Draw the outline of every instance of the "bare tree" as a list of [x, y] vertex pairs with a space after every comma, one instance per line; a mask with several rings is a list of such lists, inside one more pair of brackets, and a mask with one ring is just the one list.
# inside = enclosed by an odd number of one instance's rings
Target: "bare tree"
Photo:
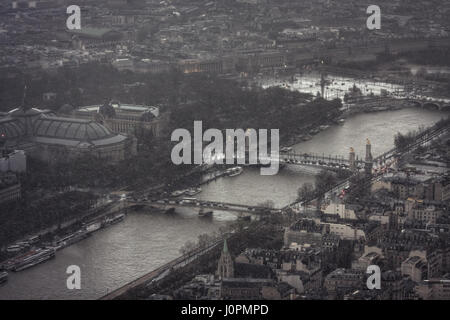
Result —
[[313, 184], [309, 182], [305, 182], [297, 191], [297, 197], [298, 201], [304, 201], [311, 200], [311, 199], [314, 195], [315, 192]]
[[263, 202], [258, 204], [259, 207], [263, 207], [271, 209], [274, 208], [275, 205], [274, 201], [270, 200], [267, 200]]

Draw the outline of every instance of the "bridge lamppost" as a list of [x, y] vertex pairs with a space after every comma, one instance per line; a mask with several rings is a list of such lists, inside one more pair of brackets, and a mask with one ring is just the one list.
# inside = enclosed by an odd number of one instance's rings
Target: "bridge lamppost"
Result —
[[373, 162], [373, 158], [371, 152], [371, 144], [369, 139], [367, 139], [366, 142], [366, 147], [365, 166], [365, 172], [367, 177], [370, 177], [372, 174]]

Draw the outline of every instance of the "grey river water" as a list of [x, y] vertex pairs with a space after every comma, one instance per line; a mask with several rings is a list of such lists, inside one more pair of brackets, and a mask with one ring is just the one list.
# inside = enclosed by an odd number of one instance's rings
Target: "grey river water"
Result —
[[[212, 220], [200, 220], [194, 211], [185, 208], [172, 217], [146, 211], [129, 213], [124, 222], [98, 232], [88, 238], [57, 253], [55, 259], [19, 273], [11, 273], [9, 281], [0, 288], [0, 299], [95, 299], [120, 286], [152, 270], [178, 256], [180, 247], [188, 240], [195, 240], [200, 234], [213, 232], [228, 221], [235, 219], [233, 213], [215, 213]], [[442, 112], [419, 109], [404, 109], [402, 110], [356, 115], [347, 119], [343, 125], [336, 125], [314, 136], [312, 140], [294, 146], [295, 151], [321, 153], [347, 156], [350, 146], [354, 147], [357, 154], [363, 156], [366, 137], [371, 140], [374, 157], [393, 146], [393, 135], [397, 132], [405, 132], [423, 126], [428, 126], [448, 115]], [[239, 176], [222, 178], [203, 187], [203, 191], [196, 197], [206, 199], [236, 203], [257, 204], [266, 200], [273, 200], [276, 206], [282, 206], [294, 200], [297, 188], [305, 182], [314, 180], [313, 169], [303, 169], [297, 166], [283, 168], [277, 176], [261, 176], [258, 169], [248, 168]], [[68, 290], [66, 286], [66, 268], [70, 265], [78, 265], [81, 269], [81, 290]]]

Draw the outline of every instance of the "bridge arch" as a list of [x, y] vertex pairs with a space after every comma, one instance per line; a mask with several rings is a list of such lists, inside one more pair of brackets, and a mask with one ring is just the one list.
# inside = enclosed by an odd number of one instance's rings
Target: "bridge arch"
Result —
[[423, 105], [420, 101], [410, 100], [409, 102], [412, 107], [422, 108], [423, 106]]
[[441, 108], [442, 111], [450, 111], [450, 104], [444, 104], [446, 105], [442, 105]]
[[423, 108], [428, 109], [435, 110], [439, 110], [440, 108], [439, 104], [432, 102], [424, 102], [423, 104]]

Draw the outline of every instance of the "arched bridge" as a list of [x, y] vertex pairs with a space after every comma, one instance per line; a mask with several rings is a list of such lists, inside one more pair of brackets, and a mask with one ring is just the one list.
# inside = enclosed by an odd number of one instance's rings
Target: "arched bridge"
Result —
[[308, 153], [301, 153], [291, 152], [281, 152], [279, 157], [280, 163], [307, 166], [324, 167], [328, 169], [341, 169], [345, 170], [360, 169], [364, 167], [364, 161], [356, 158], [352, 160], [351, 155], [349, 158], [345, 158], [342, 156], [335, 155], [331, 155]]
[[170, 199], [165, 199], [155, 200], [151, 199], [145, 200], [146, 199], [138, 200], [127, 200], [126, 207], [131, 207], [144, 206], [166, 210], [170, 208], [189, 208], [200, 209], [202, 208], [207, 209], [240, 213], [262, 214], [269, 213], [275, 213], [279, 212], [279, 209], [274, 209], [266, 207], [240, 204], [205, 200], [182, 198], [174, 198]]
[[444, 111], [450, 111], [450, 99], [430, 100], [432, 99], [411, 98], [410, 98], [405, 99], [405, 100], [417, 106], [422, 108], [439, 110]]

